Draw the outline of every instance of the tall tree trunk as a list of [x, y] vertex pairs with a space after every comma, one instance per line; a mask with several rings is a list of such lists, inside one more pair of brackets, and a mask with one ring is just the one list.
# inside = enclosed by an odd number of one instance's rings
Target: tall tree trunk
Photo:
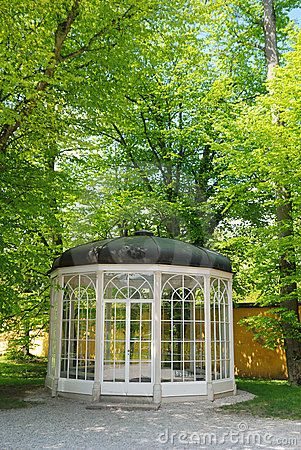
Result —
[[[300, 323], [300, 317], [298, 309], [298, 298], [296, 281], [290, 281], [295, 278], [296, 273], [295, 254], [295, 250], [293, 242], [294, 235], [293, 212], [293, 207], [290, 190], [287, 186], [283, 185], [277, 187], [277, 204], [276, 215], [279, 231], [278, 237], [280, 249], [284, 240], [290, 243], [281, 253], [279, 258], [280, 280], [280, 295], [283, 300], [281, 305], [289, 310], [294, 312]], [[267, 80], [274, 78], [274, 69], [279, 63], [277, 51], [277, 39], [276, 20], [274, 0], [263, 0], [264, 19], [263, 24], [265, 40], [265, 54], [267, 66]], [[301, 385], [301, 342], [295, 340], [290, 338], [285, 338], [285, 347], [289, 382]], [[276, 112], [274, 112], [274, 121], [281, 126]]]
[[276, 18], [274, 4], [274, 0], [263, 0], [264, 15], [263, 22], [264, 33], [265, 41], [265, 55], [267, 67], [267, 79], [271, 79], [273, 77], [273, 73], [274, 69], [279, 63], [277, 48]]

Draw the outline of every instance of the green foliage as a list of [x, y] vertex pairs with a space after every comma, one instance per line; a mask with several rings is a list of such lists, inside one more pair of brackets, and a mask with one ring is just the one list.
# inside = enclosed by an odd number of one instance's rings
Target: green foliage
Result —
[[[228, 233], [229, 240], [222, 245], [228, 247], [227, 251], [238, 256], [236, 263], [241, 273], [245, 265], [251, 272], [255, 290], [260, 292], [260, 301], [264, 304], [274, 304], [285, 299], [279, 297], [279, 255], [284, 254], [297, 264], [297, 272], [280, 281], [284, 285], [294, 281], [299, 283], [300, 273], [298, 264], [300, 249], [299, 229], [300, 187], [299, 179], [300, 157], [300, 85], [299, 81], [300, 51], [300, 32], [294, 50], [286, 56], [287, 64], [276, 71], [276, 76], [268, 85], [269, 93], [258, 98], [255, 105], [245, 107], [238, 118], [228, 126], [225, 133], [227, 138], [219, 146], [224, 155], [219, 162], [222, 172], [219, 185], [219, 190], [215, 202], [224, 204], [224, 211], [232, 228]], [[286, 204], [287, 198], [282, 195], [279, 186], [285, 187], [290, 193], [293, 208], [294, 236], [285, 235], [290, 224], [284, 221], [280, 223], [275, 220], [276, 207]], [[273, 114], [276, 109], [279, 113], [280, 124], [273, 122]], [[277, 239], [281, 233], [282, 239]]]
[[[118, 3], [99, 0], [66, 2], [46, 0], [37, 5], [30, 0], [19, 2], [1, 2], [0, 99], [0, 213], [1, 238], [0, 243], [1, 287], [0, 306], [0, 330], [15, 329], [25, 344], [28, 339], [28, 330], [48, 326], [49, 284], [47, 273], [54, 257], [61, 253], [64, 243], [68, 246], [69, 225], [64, 213], [65, 206], [74, 207], [78, 199], [79, 188], [73, 184], [72, 174], [62, 171], [58, 165], [59, 159], [67, 152], [74, 153], [79, 142], [84, 142], [79, 117], [82, 112], [80, 101], [71, 102], [71, 95], [89, 97], [90, 80], [97, 78], [100, 83], [97, 94], [106, 95], [106, 86], [100, 90], [101, 82], [111, 70], [121, 70], [128, 55], [132, 53], [135, 45], [135, 36], [149, 36], [152, 30], [145, 25], [147, 20], [153, 20], [160, 9], [156, 1], [135, 2], [124, 0]], [[88, 113], [83, 111], [83, 122]], [[81, 89], [75, 92], [79, 84]]]

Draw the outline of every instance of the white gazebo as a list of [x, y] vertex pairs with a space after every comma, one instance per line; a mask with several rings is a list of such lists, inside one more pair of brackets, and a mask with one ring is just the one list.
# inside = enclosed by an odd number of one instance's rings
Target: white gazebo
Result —
[[235, 394], [231, 284], [232, 276], [230, 261], [220, 254], [176, 240], [156, 237], [150, 232], [141, 231], [132, 236], [103, 240], [79, 246], [66, 251], [54, 262], [51, 272], [52, 283], [48, 374], [45, 382], [54, 395], [84, 395], [98, 402], [107, 396], [118, 396], [124, 398], [135, 396], [145, 397], [157, 404], [168, 398], [208, 398], [212, 400], [217, 396]]

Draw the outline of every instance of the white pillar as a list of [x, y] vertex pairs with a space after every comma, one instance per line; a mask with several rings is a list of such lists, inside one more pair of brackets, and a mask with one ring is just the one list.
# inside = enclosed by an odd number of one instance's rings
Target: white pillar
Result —
[[54, 311], [55, 289], [55, 283], [56, 279], [51, 279], [50, 300], [50, 309], [49, 320], [48, 343], [48, 354], [47, 373], [45, 383], [45, 387], [52, 387], [52, 376], [53, 370], [52, 366], [53, 360], [52, 362], [53, 342], [53, 329], [54, 329], [56, 325], [54, 322]]
[[205, 370], [206, 374], [207, 394], [208, 399], [212, 401], [214, 397], [213, 393], [212, 380], [212, 370], [211, 349], [212, 345], [211, 340], [211, 322], [210, 299], [210, 274], [205, 275], [204, 290], [204, 302], [205, 324]]
[[98, 271], [96, 279], [96, 319], [95, 342], [95, 364], [94, 381], [92, 393], [92, 400], [96, 402], [99, 401], [101, 393], [101, 386], [102, 354], [102, 350], [103, 344], [102, 340], [103, 332], [102, 302], [103, 294], [103, 271]]
[[154, 403], [161, 403], [162, 396], [161, 381], [161, 272], [157, 271], [154, 274], [154, 297], [153, 316], [152, 320], [154, 325], [153, 328], [154, 332], [153, 339], [153, 351], [152, 355], [154, 367], [154, 378], [153, 395], [153, 399]]
[[58, 284], [59, 290], [57, 294], [57, 305], [56, 324], [54, 325], [56, 328], [56, 333], [55, 356], [55, 361], [54, 378], [52, 384], [52, 395], [54, 398], [57, 394], [59, 377], [60, 377], [60, 373], [61, 351], [61, 344], [62, 322], [62, 313], [63, 291], [63, 276], [59, 275], [58, 278]]
[[229, 324], [230, 330], [229, 328], [230, 346], [230, 379], [233, 380], [233, 386], [234, 396], [236, 393], [236, 387], [234, 369], [234, 348], [233, 317], [233, 312], [232, 291], [232, 275], [231, 278], [228, 283], [228, 296], [229, 302], [228, 306], [229, 316]]

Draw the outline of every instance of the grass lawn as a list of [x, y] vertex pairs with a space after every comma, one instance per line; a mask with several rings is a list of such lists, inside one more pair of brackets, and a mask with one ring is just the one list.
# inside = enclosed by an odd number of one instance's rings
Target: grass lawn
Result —
[[257, 396], [255, 399], [238, 404], [222, 407], [229, 411], [250, 413], [255, 416], [280, 418], [285, 419], [301, 419], [301, 387], [290, 386], [287, 381], [277, 380], [237, 379], [237, 385], [238, 389], [250, 392]]
[[22, 362], [24, 361], [12, 361], [8, 360], [3, 357], [0, 357], [0, 409], [9, 409], [13, 408], [26, 407], [27, 403], [21, 399], [24, 394], [24, 391], [28, 389], [33, 389], [38, 386], [42, 386], [45, 382], [46, 368], [46, 362], [42, 361]]

